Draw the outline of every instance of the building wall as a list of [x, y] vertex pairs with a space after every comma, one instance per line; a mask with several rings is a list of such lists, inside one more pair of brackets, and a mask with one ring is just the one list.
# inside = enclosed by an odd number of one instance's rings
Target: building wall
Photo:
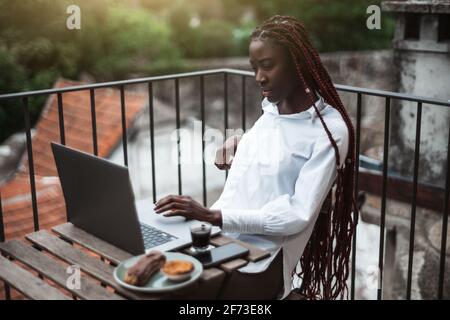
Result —
[[[396, 54], [396, 59], [400, 71], [399, 92], [407, 92], [415, 95], [443, 99], [450, 99], [450, 54], [399, 50]], [[449, 108], [426, 104], [422, 105], [422, 120], [420, 148], [420, 181], [443, 186], [445, 182], [445, 176], [450, 113]], [[417, 109], [417, 103], [411, 102], [402, 102], [394, 101], [394, 109], [392, 115], [392, 120], [396, 125], [392, 125], [391, 143], [393, 147], [390, 157], [391, 167], [406, 176], [412, 176], [414, 155]]]

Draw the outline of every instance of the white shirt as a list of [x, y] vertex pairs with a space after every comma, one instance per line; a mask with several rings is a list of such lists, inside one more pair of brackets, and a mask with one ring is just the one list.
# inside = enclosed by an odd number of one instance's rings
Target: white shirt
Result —
[[[250, 263], [239, 270], [246, 273], [262, 272], [268, 267], [280, 249], [283, 248], [283, 267], [284, 289], [281, 298], [287, 297], [291, 289], [292, 272], [296, 266], [310, 237], [320, 209], [337, 175], [335, 151], [312, 105], [308, 110], [294, 114], [279, 114], [277, 104], [269, 102], [266, 97], [262, 102], [263, 113], [250, 130], [243, 135], [238, 145], [222, 194], [210, 209], [221, 209], [223, 223], [222, 230], [225, 234], [253, 244], [272, 253], [270, 257], [255, 263]], [[315, 103], [337, 144], [340, 154], [341, 164], [346, 157], [348, 149], [348, 129], [339, 112], [331, 106], [325, 103], [321, 95]]]

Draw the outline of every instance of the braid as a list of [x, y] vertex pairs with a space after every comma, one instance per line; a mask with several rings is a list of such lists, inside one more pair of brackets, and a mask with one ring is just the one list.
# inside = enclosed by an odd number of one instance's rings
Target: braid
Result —
[[[294, 271], [302, 280], [299, 291], [310, 299], [334, 299], [348, 297], [347, 281], [349, 274], [349, 264], [352, 239], [356, 226], [358, 214], [358, 210], [354, 196], [356, 164], [355, 149], [355, 134], [353, 125], [349, 116], [341, 101], [329, 75], [322, 63], [318, 53], [311, 43], [303, 23], [293, 17], [276, 15], [265, 22], [254, 30], [250, 36], [251, 40], [270, 40], [287, 49], [295, 66], [299, 79], [305, 88], [314, 87], [327, 103], [338, 110], [348, 129], [349, 137], [349, 147], [347, 156], [342, 164], [340, 157], [338, 147], [320, 113], [315, 104], [315, 98], [311, 89], [307, 94], [335, 151], [336, 158], [337, 176], [335, 181], [334, 204], [325, 211], [321, 211], [315, 225], [311, 236], [303, 252], [300, 262], [301, 272]], [[310, 85], [305, 80], [305, 74], [310, 75]], [[333, 186], [329, 192], [330, 197], [332, 194]]]

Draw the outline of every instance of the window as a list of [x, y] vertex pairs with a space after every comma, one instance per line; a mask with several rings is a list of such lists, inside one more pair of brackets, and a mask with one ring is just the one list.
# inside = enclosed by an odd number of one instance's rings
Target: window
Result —
[[418, 40], [420, 37], [420, 15], [415, 13], [406, 13], [405, 16], [405, 39], [407, 39], [414, 40], [414, 39]]
[[439, 14], [438, 31], [438, 42], [445, 41], [449, 41], [450, 39], [450, 15], [446, 14], [447, 15], [442, 14], [440, 16]]

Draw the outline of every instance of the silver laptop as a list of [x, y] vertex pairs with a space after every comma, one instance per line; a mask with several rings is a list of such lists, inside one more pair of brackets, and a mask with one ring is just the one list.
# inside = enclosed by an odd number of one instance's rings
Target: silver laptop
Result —
[[[168, 251], [191, 245], [190, 225], [197, 220], [186, 221], [185, 217], [165, 217], [154, 212], [154, 203], [150, 200], [141, 201], [136, 204], [129, 176], [128, 168], [90, 154], [52, 142], [51, 144], [66, 204], [68, 221], [81, 229], [126, 251], [136, 255], [152, 250]], [[215, 226], [211, 230], [212, 235], [220, 233], [220, 228]]]

